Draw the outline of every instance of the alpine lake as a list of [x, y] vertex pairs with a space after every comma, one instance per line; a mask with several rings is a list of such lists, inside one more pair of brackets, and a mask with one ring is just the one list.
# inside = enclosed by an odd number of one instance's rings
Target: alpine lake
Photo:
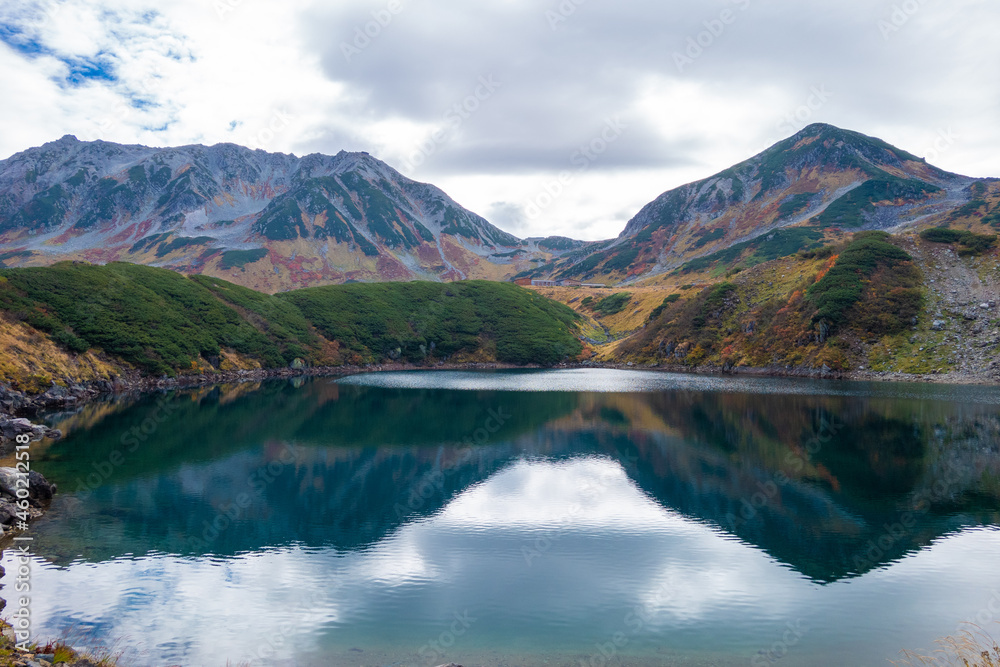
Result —
[[[106, 400], [43, 418], [67, 437], [32, 446], [32, 465], [60, 487], [48, 513], [32, 524], [31, 610], [34, 635], [119, 654], [125, 666], [181, 665], [524, 666], [682, 665], [885, 666], [904, 649], [933, 649], [933, 640], [973, 623], [1000, 636], [1000, 390], [986, 387], [691, 376], [645, 371], [580, 369], [551, 371], [419, 371], [233, 384]], [[15, 556], [6, 551], [2, 594], [13, 611]]]

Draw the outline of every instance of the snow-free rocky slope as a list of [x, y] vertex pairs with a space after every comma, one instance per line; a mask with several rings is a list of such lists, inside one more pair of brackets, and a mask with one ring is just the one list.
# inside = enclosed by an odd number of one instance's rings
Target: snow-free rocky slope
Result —
[[521, 241], [465, 209], [434, 186], [413, 181], [366, 153], [315, 154], [301, 157], [257, 151], [230, 144], [160, 148], [121, 145], [102, 141], [86, 142], [69, 136], [0, 161], [0, 260], [7, 266], [46, 265], [62, 260], [81, 260], [97, 263], [121, 260], [228, 278], [246, 286], [270, 292], [304, 286], [355, 281], [490, 279], [501, 280], [564, 247], [561, 239]]
[[529, 271], [524, 275], [607, 280], [613, 282], [646, 278], [689, 266], [696, 268], [742, 260], [749, 265], [787, 255], [855, 231], [874, 229], [892, 231], [905, 227], [947, 224], [953, 215], [999, 184], [994, 180], [976, 179], [950, 173], [928, 164], [925, 160], [873, 137], [823, 124], [814, 124], [759, 154], [709, 178], [665, 192], [636, 214], [616, 239], [592, 245]]

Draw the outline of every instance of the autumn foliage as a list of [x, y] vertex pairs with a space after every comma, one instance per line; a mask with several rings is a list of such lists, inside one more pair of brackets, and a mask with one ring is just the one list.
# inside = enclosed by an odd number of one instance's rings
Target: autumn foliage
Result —
[[[739, 366], [766, 367], [770, 366], [849, 369], [852, 341], [897, 334], [910, 327], [923, 308], [921, 276], [908, 254], [890, 242], [891, 236], [882, 232], [861, 232], [837, 252], [816, 258], [791, 258], [742, 273], [736, 281], [717, 284], [688, 299], [665, 304], [645, 330], [619, 348], [623, 357], [640, 362], [694, 366], [711, 365], [727, 368]], [[777, 272], [803, 271], [799, 282], [774, 287]]]

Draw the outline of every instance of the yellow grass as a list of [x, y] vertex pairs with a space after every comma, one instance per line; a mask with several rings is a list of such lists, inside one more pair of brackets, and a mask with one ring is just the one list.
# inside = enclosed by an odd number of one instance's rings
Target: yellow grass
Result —
[[121, 367], [103, 360], [92, 351], [79, 355], [73, 355], [63, 350], [41, 333], [24, 323], [15, 321], [4, 315], [0, 315], [0, 349], [3, 353], [0, 357], [0, 381], [9, 384], [18, 390], [35, 392], [47, 389], [54, 382], [65, 385], [67, 379], [82, 381], [110, 378], [121, 373]]
[[898, 661], [890, 661], [895, 665], [906, 667], [926, 666], [939, 667], [1000, 667], [1000, 643], [985, 630], [977, 625], [970, 623], [956, 635], [941, 638], [935, 641], [939, 648], [929, 654], [906, 650], [902, 651], [904, 658]]
[[[655, 308], [662, 304], [664, 299], [671, 294], [680, 292], [682, 299], [686, 292], [675, 286], [625, 286], [612, 288], [546, 287], [531, 287], [538, 293], [567, 305], [585, 317], [591, 327], [601, 328], [601, 323], [608, 329], [616, 340], [642, 328]], [[596, 302], [606, 297], [621, 292], [627, 292], [632, 295], [630, 303], [622, 312], [608, 316], [599, 316], [581, 304], [588, 295]], [[694, 294], [696, 290], [690, 290], [689, 294]]]

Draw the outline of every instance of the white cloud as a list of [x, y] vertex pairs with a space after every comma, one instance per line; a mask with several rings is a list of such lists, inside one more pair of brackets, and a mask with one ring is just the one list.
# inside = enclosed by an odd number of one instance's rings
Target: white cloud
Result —
[[[919, 4], [916, 11], [900, 16], [892, 3], [763, 0], [663, 3], [641, 0], [615, 4], [587, 3], [553, 23], [545, 5], [497, 0], [471, 5], [452, 0], [432, 4], [400, 0], [400, 12], [388, 13], [389, 3], [352, 0], [331, 6], [300, 0], [275, 5], [251, 0], [182, 0], [167, 4], [126, 0], [56, 0], [5, 4], [0, 10], [0, 85], [6, 101], [0, 111], [0, 155], [8, 155], [66, 134], [148, 145], [233, 142], [298, 154], [365, 149], [414, 177], [440, 185], [462, 204], [487, 216], [498, 201], [506, 204], [499, 222], [521, 236], [558, 234], [590, 239], [615, 237], [630, 216], [662, 191], [725, 169], [810, 121], [824, 121], [874, 135], [920, 155], [933, 152], [938, 166], [974, 176], [1000, 176], [1000, 131], [995, 122], [1000, 105], [1000, 44], [991, 37], [1000, 8], [977, 0]], [[626, 120], [629, 129], [577, 174], [539, 214], [530, 209], [609, 117]], [[449, 130], [420, 164], [408, 166], [415, 149], [446, 121], [448, 110], [475, 93], [481, 77], [494, 77], [501, 85]], [[79, 69], [95, 62], [115, 72], [116, 80], [82, 76]], [[678, 68], [675, 54], [686, 54], [692, 39], [703, 43], [690, 63]], [[943, 152], [933, 148], [940, 131], [958, 136]], [[809, 104], [817, 87], [832, 93], [820, 105]], [[344, 43], [359, 51], [345, 56]]]

